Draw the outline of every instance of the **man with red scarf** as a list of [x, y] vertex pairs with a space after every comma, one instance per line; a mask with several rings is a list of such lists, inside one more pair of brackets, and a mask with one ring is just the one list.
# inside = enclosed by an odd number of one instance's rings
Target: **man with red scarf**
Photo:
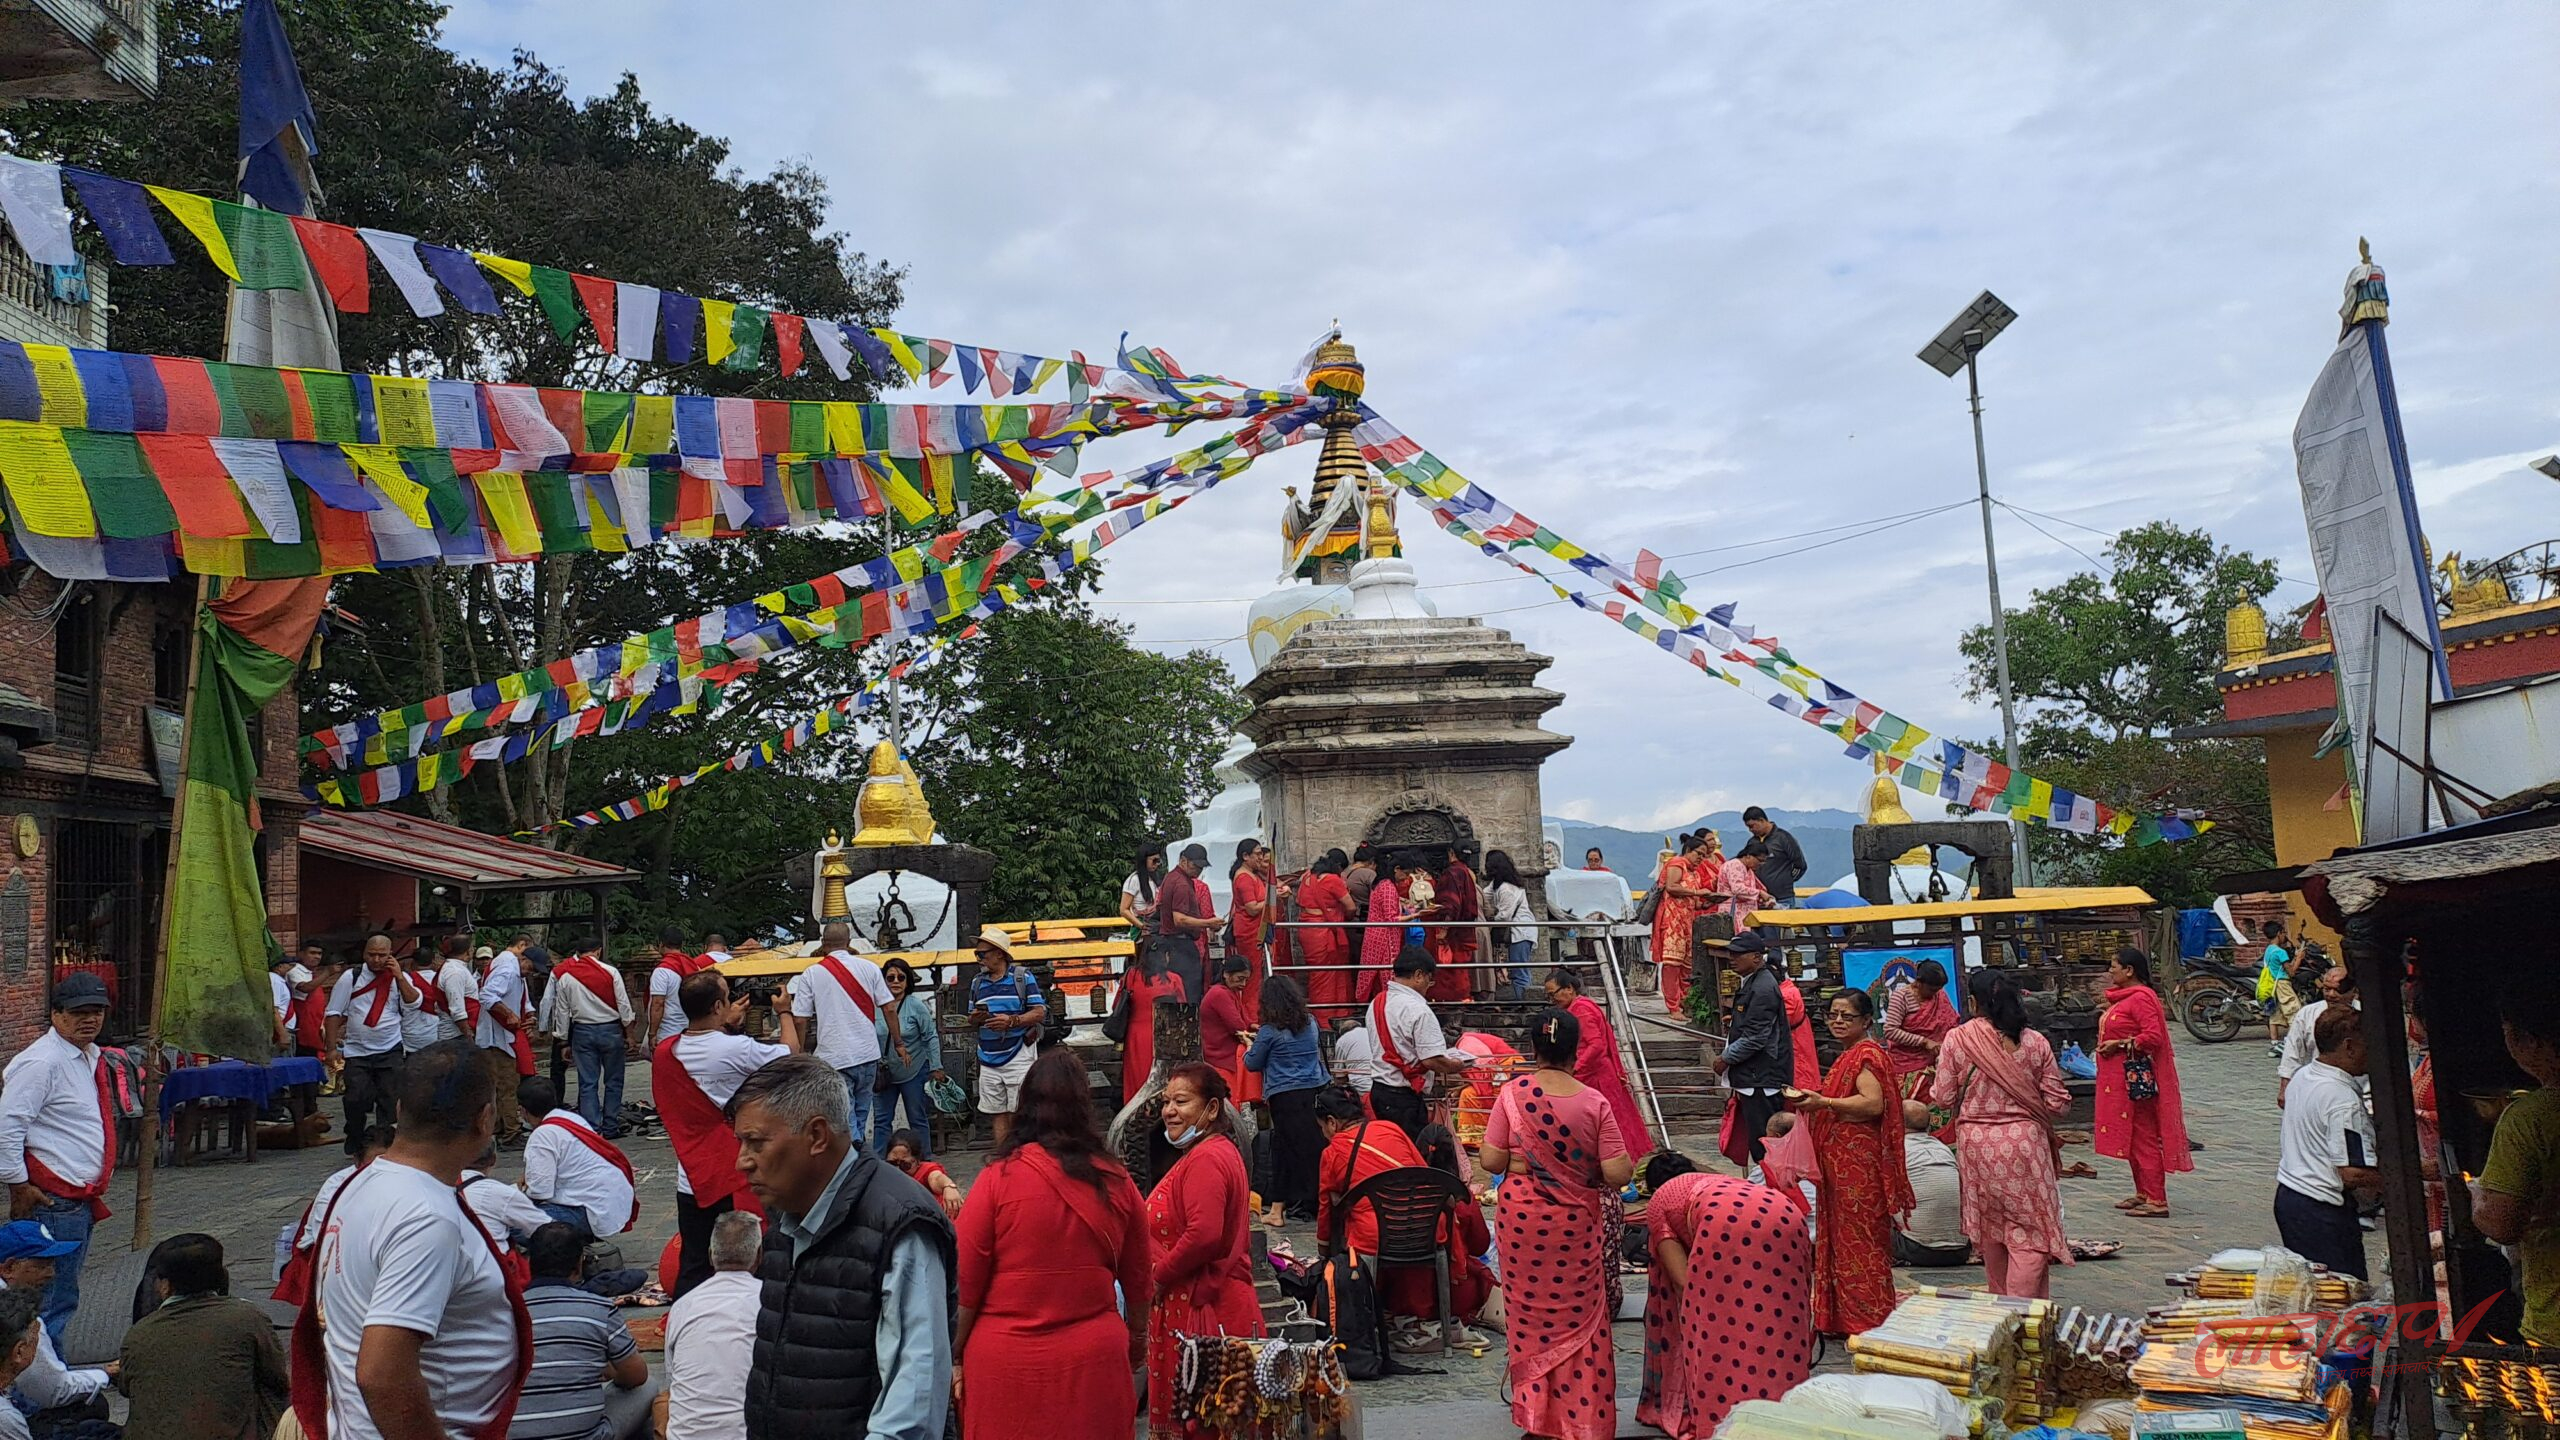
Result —
[[622, 1134], [621, 1118], [629, 1028], [635, 1017], [621, 972], [591, 952], [570, 955], [555, 962], [542, 1007], [548, 1033], [567, 1043], [578, 1080], [577, 1111], [591, 1129], [609, 1140]]
[[679, 1163], [676, 1176], [679, 1264], [673, 1293], [680, 1297], [711, 1274], [708, 1237], [719, 1216], [735, 1208], [762, 1212], [737, 1165], [739, 1142], [723, 1110], [749, 1075], [790, 1053], [784, 1046], [759, 1042], [734, 1032], [746, 1009], [744, 997], [732, 999], [725, 976], [713, 968], [688, 976], [677, 995], [688, 1025], [680, 1034], [660, 1043], [654, 1051], [651, 1077], [652, 1099]]
[[364, 938], [361, 966], [342, 975], [331, 992], [325, 1014], [325, 1040], [332, 1062], [341, 1073], [346, 1123], [345, 1149], [350, 1158], [359, 1154], [362, 1136], [372, 1123], [392, 1123], [397, 1082], [406, 1053], [404, 1019], [420, 999], [420, 989], [399, 964], [389, 934], [377, 931]]
[[11, 1219], [36, 1219], [60, 1242], [76, 1243], [80, 1248], [59, 1258], [41, 1311], [46, 1332], [57, 1341], [79, 1303], [79, 1277], [92, 1224], [109, 1213], [101, 1198], [114, 1172], [117, 1147], [112, 1081], [96, 1043], [110, 1002], [102, 980], [76, 971], [62, 977], [53, 990], [49, 1029], [8, 1063], [0, 1078], [0, 1183], [8, 1184]]
[[697, 956], [685, 950], [682, 932], [671, 927], [662, 930], [657, 940], [661, 956], [651, 975], [647, 1008], [647, 1045], [651, 1050], [685, 1030], [687, 1022], [679, 1001], [679, 988], [683, 980], [716, 962], [708, 955]]

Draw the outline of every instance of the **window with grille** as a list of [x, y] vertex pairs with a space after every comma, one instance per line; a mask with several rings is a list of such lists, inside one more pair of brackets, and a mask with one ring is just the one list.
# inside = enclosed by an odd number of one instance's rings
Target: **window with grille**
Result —
[[96, 744], [102, 664], [101, 611], [96, 589], [80, 585], [57, 617], [55, 628], [54, 706], [58, 743], [86, 748]]

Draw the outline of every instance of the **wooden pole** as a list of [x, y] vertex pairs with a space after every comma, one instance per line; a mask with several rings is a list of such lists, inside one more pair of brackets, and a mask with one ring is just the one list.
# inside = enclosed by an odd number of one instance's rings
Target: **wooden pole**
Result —
[[209, 579], [199, 574], [188, 634], [188, 662], [183, 704], [177, 792], [173, 801], [151, 979], [146, 1061], [138, 1132], [144, 1141], [136, 1158], [136, 1190], [131, 1248], [138, 1252], [152, 1245], [154, 1182], [160, 1137], [159, 1094], [161, 1086], [163, 1029], [171, 969], [171, 935], [181, 849], [180, 839], [187, 808], [187, 775], [200, 676], [201, 626], [209, 593]]

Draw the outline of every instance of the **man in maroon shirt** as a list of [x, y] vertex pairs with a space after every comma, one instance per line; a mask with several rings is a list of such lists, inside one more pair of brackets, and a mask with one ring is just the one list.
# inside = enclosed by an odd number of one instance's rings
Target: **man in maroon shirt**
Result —
[[1215, 915], [1211, 894], [1199, 878], [1209, 860], [1205, 846], [1194, 842], [1181, 851], [1178, 862], [1159, 887], [1156, 917], [1158, 938], [1165, 948], [1168, 967], [1182, 980], [1187, 1002], [1197, 1005], [1205, 996], [1203, 953], [1207, 934], [1223, 924]]

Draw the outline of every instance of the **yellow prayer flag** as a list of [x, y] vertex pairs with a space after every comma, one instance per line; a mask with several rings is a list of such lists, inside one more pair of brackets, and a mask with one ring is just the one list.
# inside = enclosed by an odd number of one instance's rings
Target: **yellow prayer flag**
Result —
[[658, 455], [671, 453], [674, 448], [673, 396], [641, 394], [635, 397], [628, 428], [630, 437], [627, 449], [635, 454]]
[[881, 480], [884, 492], [902, 520], [910, 524], [920, 523], [934, 513], [932, 503], [909, 481], [902, 467], [892, 464], [882, 467], [874, 476]]
[[22, 347], [34, 371], [41, 404], [39, 419], [43, 424], [84, 429], [87, 423], [85, 388], [68, 349], [62, 346], [31, 344]]
[[701, 304], [707, 362], [716, 366], [726, 359], [735, 349], [733, 331], [735, 303], [705, 298]]
[[932, 490], [933, 509], [940, 514], [953, 514], [956, 507], [953, 457], [945, 455], [926, 455], [922, 462]]
[[617, 525], [593, 489], [586, 490], [585, 500], [589, 515], [589, 531], [594, 548], [603, 553], [626, 553], [629, 548], [627, 538], [621, 527]]
[[510, 555], [529, 557], [543, 553], [542, 535], [519, 473], [489, 472], [473, 476], [491, 520], [498, 530], [502, 546]]
[[529, 297], [534, 294], [531, 263], [483, 252], [473, 252], [474, 257], [483, 267], [505, 279], [522, 294]]
[[1029, 387], [1032, 392], [1036, 392], [1047, 384], [1063, 367], [1064, 361], [1052, 358], [1043, 358]]
[[374, 376], [372, 384], [379, 433], [384, 445], [434, 447], [438, 442], [426, 380], [414, 377]]
[[925, 367], [922, 360], [909, 345], [906, 337], [894, 331], [876, 328], [871, 332], [889, 351], [911, 380], [922, 376]]
[[0, 421], [0, 472], [20, 520], [35, 534], [67, 538], [95, 538], [98, 533], [94, 512], [59, 427], [23, 421]]
[[859, 402], [823, 401], [828, 443], [833, 451], [841, 455], [857, 455], [865, 452], [865, 443]]
[[910, 546], [892, 552], [889, 558], [896, 572], [903, 581], [912, 581], [921, 577], [926, 568], [922, 553], [918, 548]]
[[427, 503], [429, 491], [411, 478], [392, 447], [385, 445], [349, 445], [341, 447], [356, 466], [395, 508], [422, 529], [433, 529]]
[[245, 554], [242, 542], [237, 539], [210, 539], [189, 534], [181, 530], [180, 534], [181, 552], [188, 570], [201, 575], [236, 577], [245, 573]]
[[232, 252], [216, 221], [212, 200], [207, 197], [156, 186], [145, 186], [149, 193], [156, 198], [199, 240], [216, 266], [232, 280], [238, 282], [242, 277]]
[[2050, 819], [2052, 815], [2052, 788], [2049, 782], [2038, 778], [2030, 781], [2030, 790], [2026, 813], [2031, 818]]

